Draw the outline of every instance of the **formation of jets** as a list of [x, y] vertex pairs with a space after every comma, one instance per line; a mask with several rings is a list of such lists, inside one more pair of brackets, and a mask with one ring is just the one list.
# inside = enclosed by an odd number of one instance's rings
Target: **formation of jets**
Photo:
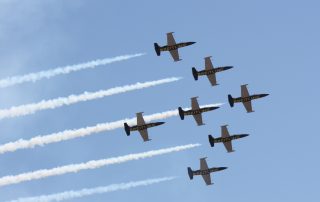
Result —
[[[211, 60], [211, 56], [209, 56], [204, 58], [205, 62], [205, 70], [197, 71], [195, 67], [192, 67], [192, 73], [194, 80], [198, 80], [199, 76], [207, 76], [211, 86], [215, 86], [219, 85], [216, 78], [217, 73], [231, 69], [233, 66], [214, 67]], [[157, 55], [160, 56], [162, 51], [169, 51], [174, 61], [174, 62], [181, 61], [178, 49], [184, 47], [194, 44], [196, 42], [184, 42], [176, 43], [172, 32], [167, 33], [167, 34], [167, 45], [161, 47], [156, 43], [154, 43], [154, 48]], [[177, 110], [182, 121], [187, 116], [192, 115], [198, 126], [204, 125], [202, 117], [202, 113], [218, 109], [220, 107], [206, 107], [200, 108], [197, 99], [199, 97], [191, 97], [191, 109], [185, 110], [180, 107]], [[164, 124], [164, 122], [145, 123], [142, 112], [136, 113], [137, 121], [137, 125], [131, 126], [124, 122], [124, 128], [128, 137], [131, 131], [138, 131], [140, 134], [144, 142], [149, 141], [148, 128], [158, 126]], [[228, 153], [234, 152], [231, 141], [246, 137], [250, 134], [238, 134], [230, 135], [226, 125], [221, 126], [221, 127], [221, 137], [215, 138], [211, 135], [208, 135], [209, 143], [211, 147], [214, 147], [216, 143], [223, 143], [224, 146]], [[229, 93], [228, 97], [228, 101], [231, 107], [233, 107], [235, 103], [242, 102], [248, 114], [249, 113], [253, 112], [251, 100], [265, 97], [270, 94], [256, 94], [250, 95], [247, 88], [247, 84], [241, 86], [241, 97], [233, 98]], [[227, 169], [227, 167], [215, 167], [209, 168], [207, 164], [206, 157], [200, 158], [200, 169], [195, 171], [188, 167], [187, 169], [189, 177], [192, 180], [194, 176], [201, 175], [207, 186], [208, 185], [212, 185], [211, 173]]]

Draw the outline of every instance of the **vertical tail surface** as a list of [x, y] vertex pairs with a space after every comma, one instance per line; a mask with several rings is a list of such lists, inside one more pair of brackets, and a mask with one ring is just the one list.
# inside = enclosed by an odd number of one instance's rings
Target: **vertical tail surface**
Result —
[[231, 107], [235, 106], [234, 105], [234, 101], [233, 97], [229, 94], [228, 96], [228, 100]]
[[214, 139], [211, 134], [210, 136], [209, 134], [208, 139], [209, 137], [209, 142], [212, 148], [213, 146], [214, 148]]
[[124, 123], [124, 128], [127, 135], [128, 137], [130, 134], [130, 126], [126, 123]]
[[182, 121], [183, 119], [184, 121], [184, 110], [180, 107], [178, 109], [179, 111], [179, 115]]
[[193, 178], [193, 172], [191, 168], [189, 166], [188, 169], [188, 174], [191, 181]]
[[195, 80], [198, 80], [198, 73], [196, 69], [194, 68], [196, 67], [192, 67], [192, 73]]

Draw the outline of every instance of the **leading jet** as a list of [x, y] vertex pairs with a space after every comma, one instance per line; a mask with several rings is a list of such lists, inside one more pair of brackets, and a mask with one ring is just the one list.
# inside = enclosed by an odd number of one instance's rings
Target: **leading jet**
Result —
[[198, 126], [205, 125], [203, 122], [202, 117], [202, 113], [205, 112], [211, 111], [220, 108], [218, 107], [208, 107], [200, 108], [197, 99], [199, 97], [192, 97], [191, 99], [191, 103], [192, 109], [190, 110], [185, 111], [180, 107], [178, 108], [179, 112], [179, 117], [180, 115], [181, 120], [184, 120], [184, 116], [190, 115], [194, 115], [193, 116]]
[[124, 128], [127, 135], [128, 136], [130, 135], [130, 131], [139, 131], [140, 134], [143, 139], [144, 142], [152, 140], [148, 138], [148, 133], [147, 129], [153, 127], [161, 125], [165, 123], [166, 122], [155, 122], [146, 124], [142, 115], [144, 113], [142, 112], [138, 112], [140, 113], [136, 113], [137, 121], [137, 125], [133, 126], [130, 127], [127, 123], [124, 123]]
[[218, 85], [216, 78], [216, 73], [231, 69], [234, 66], [229, 66], [217, 67], [215, 69], [210, 58], [212, 57], [210, 55], [209, 57], [205, 57], [205, 69], [200, 71], [197, 71], [195, 67], [192, 67], [192, 73], [195, 80], [198, 80], [198, 76], [202, 76], [206, 75], [210, 82], [212, 86], [214, 86]]
[[252, 100], [262, 98], [267, 96], [270, 94], [258, 94], [250, 95], [246, 86], [249, 84], [243, 84], [245, 85], [241, 85], [241, 96], [242, 97], [234, 98], [229, 94], [228, 96], [228, 100], [231, 107], [235, 106], [234, 105], [234, 103], [242, 102], [247, 112], [248, 113], [255, 112], [252, 109], [251, 99]]
[[206, 160], [207, 157], [200, 159], [200, 170], [193, 171], [189, 166], [188, 169], [188, 173], [190, 180], [192, 180], [194, 175], [201, 175], [207, 186], [208, 185], [212, 185], [213, 183], [211, 181], [211, 177], [210, 173], [219, 171], [227, 169], [227, 167], [216, 167], [208, 168], [208, 166]]
[[175, 62], [180, 61], [178, 49], [183, 47], [191, 45], [197, 42], [186, 42], [176, 43], [174, 38], [173, 35], [174, 32], [170, 32], [168, 33], [167, 34], [167, 45], [161, 47], [156, 43], [154, 43], [154, 47], [157, 55], [160, 56], [161, 52], [164, 51], [169, 51], [171, 55]]
[[227, 128], [228, 125], [225, 125], [221, 126], [221, 137], [219, 138], [213, 138], [212, 135], [210, 135], [208, 136], [211, 147], [214, 147], [215, 143], [223, 143], [228, 153], [230, 152], [234, 152], [234, 150], [232, 148], [232, 140], [239, 139], [245, 137], [246, 137], [250, 134], [240, 134], [230, 135]]

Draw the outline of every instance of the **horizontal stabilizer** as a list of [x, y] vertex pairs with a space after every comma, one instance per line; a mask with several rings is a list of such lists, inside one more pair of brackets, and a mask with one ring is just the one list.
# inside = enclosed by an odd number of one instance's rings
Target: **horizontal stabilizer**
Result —
[[183, 119], [184, 121], [184, 110], [180, 107], [178, 109], [179, 111], [179, 115], [182, 121]]
[[228, 96], [228, 100], [231, 107], [235, 106], [234, 105], [234, 101], [233, 97], [229, 94]]
[[124, 123], [124, 128], [127, 135], [128, 137], [130, 134], [130, 126], [126, 123]]
[[161, 52], [160, 47], [157, 43], [154, 43], [154, 46], [157, 56], [160, 56]]
[[209, 134], [208, 139], [209, 137], [209, 142], [212, 148], [213, 146], [214, 148], [214, 139], [211, 134], [210, 136]]
[[191, 181], [193, 178], [193, 172], [191, 168], [189, 166], [188, 169], [188, 174]]
[[195, 80], [198, 80], [198, 73], [196, 69], [194, 68], [196, 67], [192, 67], [192, 73]]

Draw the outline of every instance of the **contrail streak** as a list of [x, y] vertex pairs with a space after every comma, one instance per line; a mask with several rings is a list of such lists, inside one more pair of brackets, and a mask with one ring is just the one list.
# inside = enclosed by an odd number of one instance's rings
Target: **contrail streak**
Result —
[[50, 169], [45, 169], [24, 173], [16, 175], [11, 175], [0, 178], [0, 186], [5, 186], [7, 185], [20, 183], [26, 181], [36, 180], [52, 176], [56, 176], [65, 174], [70, 173], [74, 173], [82, 170], [95, 169], [105, 166], [122, 163], [130, 161], [137, 160], [154, 157], [155, 156], [167, 154], [169, 153], [182, 151], [201, 146], [201, 144], [190, 144], [179, 146], [166, 148], [157, 150], [153, 150], [145, 152], [140, 153], [130, 154], [122, 156], [98, 160], [92, 160], [84, 163], [67, 165]]
[[[8, 152], [13, 152], [20, 149], [24, 149], [33, 148], [36, 146], [43, 146], [48, 144], [55, 143], [72, 139], [91, 135], [105, 131], [108, 131], [120, 128], [124, 128], [123, 127], [124, 122], [126, 122], [130, 125], [136, 124], [136, 118], [129, 119], [125, 119], [112, 122], [102, 123], [92, 126], [81, 128], [79, 129], [67, 130], [42, 136], [37, 136], [32, 138], [28, 140], [22, 139], [12, 142], [7, 143], [0, 146], [0, 155]], [[169, 118], [173, 116], [178, 116], [178, 110], [171, 110], [163, 112], [144, 116], [145, 121], [148, 122], [163, 119]], [[202, 107], [218, 106], [222, 104], [212, 104], [208, 105], [199, 106]], [[188, 108], [184, 109], [187, 110]]]
[[96, 194], [102, 194], [115, 191], [126, 190], [142, 186], [148, 186], [154, 184], [172, 180], [176, 178], [177, 177], [164, 177], [162, 178], [156, 178], [139, 181], [133, 181], [125, 183], [116, 184], [112, 184], [107, 186], [103, 186], [94, 188], [88, 188], [74, 191], [74, 190], [57, 193], [48, 195], [44, 195], [33, 197], [20, 198], [15, 200], [7, 201], [8, 202], [45, 202], [60, 201], [72, 199], [79, 198]]
[[49, 109], [53, 109], [67, 105], [75, 104], [75, 103], [87, 101], [102, 98], [104, 97], [122, 93], [151, 87], [172, 82], [179, 80], [183, 78], [177, 77], [168, 78], [140, 83], [140, 82], [134, 84], [117, 87], [111, 88], [106, 90], [102, 90], [94, 92], [85, 92], [81, 94], [77, 95], [70, 95], [67, 97], [62, 97], [54, 99], [48, 100], [44, 100], [37, 103], [34, 103], [17, 106], [14, 106], [8, 109], [0, 109], [0, 119], [17, 117], [32, 114], [38, 111]]
[[69, 74], [69, 73], [78, 71], [86, 69], [94, 68], [98, 66], [104, 65], [120, 61], [122, 61], [141, 56], [145, 55], [145, 53], [139, 53], [137, 54], [125, 55], [95, 60], [84, 63], [79, 64], [60, 67], [43, 71], [16, 76], [4, 78], [5, 79], [0, 80], [0, 88], [3, 88], [23, 83], [28, 82], [35, 82], [42, 79], [46, 78], [49, 79], [49, 78], [63, 74]]

